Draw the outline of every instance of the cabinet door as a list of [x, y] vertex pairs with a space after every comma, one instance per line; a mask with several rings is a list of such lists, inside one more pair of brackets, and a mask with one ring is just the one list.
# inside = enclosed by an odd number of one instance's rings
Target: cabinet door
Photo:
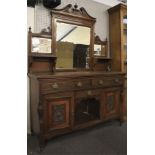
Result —
[[64, 98], [60, 99], [51, 100], [49, 103], [48, 101], [48, 128], [51, 129], [57, 129], [66, 128], [70, 126], [70, 104], [71, 100], [69, 98], [65, 99], [66, 98], [62, 99]]
[[110, 89], [104, 92], [105, 94], [104, 93], [105, 99], [105, 107], [104, 105], [105, 109], [104, 107], [105, 112], [103, 113], [105, 113], [105, 117], [107, 118], [115, 116], [119, 116], [121, 106], [120, 105], [120, 90], [116, 89], [116, 90], [111, 89], [110, 91]]

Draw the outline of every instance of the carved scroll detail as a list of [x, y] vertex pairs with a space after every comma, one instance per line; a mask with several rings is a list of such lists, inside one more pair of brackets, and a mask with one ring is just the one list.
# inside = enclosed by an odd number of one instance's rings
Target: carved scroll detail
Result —
[[85, 9], [85, 8], [82, 7], [78, 9], [78, 5], [75, 4], [73, 7], [72, 4], [68, 4], [68, 5], [61, 9], [52, 9], [51, 13], [52, 15], [52, 11], [54, 13], [61, 13], [59, 12], [64, 13], [65, 13], [73, 15], [75, 15], [87, 18], [92, 20], [96, 20], [97, 19], [89, 15]]

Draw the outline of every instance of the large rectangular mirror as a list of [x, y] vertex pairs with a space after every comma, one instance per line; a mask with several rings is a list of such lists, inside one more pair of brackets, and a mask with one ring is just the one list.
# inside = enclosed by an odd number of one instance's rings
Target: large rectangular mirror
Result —
[[57, 59], [56, 60], [56, 70], [79, 70], [85, 70], [87, 69], [92, 70], [93, 68], [93, 58], [94, 36], [94, 27], [96, 20], [96, 19], [92, 17], [88, 14], [84, 8], [79, 8], [79, 10], [77, 5], [72, 6], [71, 4], [70, 4], [65, 7], [61, 9], [54, 9], [51, 11], [52, 19], [52, 48], [54, 55], [56, 55]]
[[72, 24], [63, 23], [57, 22], [57, 36], [56, 34], [57, 52], [56, 50], [57, 59], [56, 68], [63, 69], [82, 68], [89, 68], [88, 61], [89, 57], [89, 53], [88, 49], [90, 44], [90, 28], [82, 26], [80, 26]]

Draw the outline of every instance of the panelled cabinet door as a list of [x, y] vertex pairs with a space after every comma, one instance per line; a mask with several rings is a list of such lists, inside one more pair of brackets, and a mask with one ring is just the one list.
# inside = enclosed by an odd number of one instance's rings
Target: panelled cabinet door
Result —
[[105, 92], [105, 115], [106, 119], [107, 117], [119, 115], [120, 109], [119, 111], [120, 99], [120, 91], [118, 90], [109, 90]]
[[49, 102], [48, 103], [48, 128], [51, 129], [57, 129], [66, 128], [70, 126], [70, 99], [55, 99], [57, 100], [52, 100]]

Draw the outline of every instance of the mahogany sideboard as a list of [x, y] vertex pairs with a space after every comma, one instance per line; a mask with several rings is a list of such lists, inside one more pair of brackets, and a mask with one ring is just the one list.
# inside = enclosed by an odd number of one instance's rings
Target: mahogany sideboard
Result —
[[[29, 31], [28, 36], [28, 71], [30, 90], [30, 107], [31, 127], [32, 133], [39, 135], [40, 146], [44, 145], [46, 141], [55, 136], [92, 126], [112, 119], [117, 119], [121, 122], [123, 121], [124, 111], [124, 85], [125, 73], [121, 72], [111, 72], [110, 65], [111, 58], [107, 54], [107, 40], [106, 44], [96, 45], [100, 51], [95, 54], [94, 49], [94, 30], [96, 19], [90, 16], [83, 7], [78, 10], [77, 5], [73, 6], [70, 4], [62, 9], [55, 9], [51, 11], [52, 19], [51, 28], [52, 26], [52, 31], [48, 35], [44, 34], [35, 34]], [[59, 38], [61, 30], [66, 27], [70, 31]], [[106, 50], [104, 55], [97, 53], [102, 53], [103, 46], [104, 45]], [[69, 34], [74, 36], [71, 40], [67, 40]], [[81, 42], [83, 38], [87, 39]], [[76, 42], [73, 38], [77, 38]], [[77, 30], [79, 35], [76, 34]]]
[[111, 119], [119, 119], [121, 122], [123, 119], [123, 111], [124, 89], [124, 73], [118, 72], [97, 72], [72, 72], [49, 74], [29, 74], [30, 82], [30, 91], [31, 113], [31, 123], [32, 133], [39, 134], [40, 144], [43, 145], [45, 141], [55, 136], [94, 125]]

